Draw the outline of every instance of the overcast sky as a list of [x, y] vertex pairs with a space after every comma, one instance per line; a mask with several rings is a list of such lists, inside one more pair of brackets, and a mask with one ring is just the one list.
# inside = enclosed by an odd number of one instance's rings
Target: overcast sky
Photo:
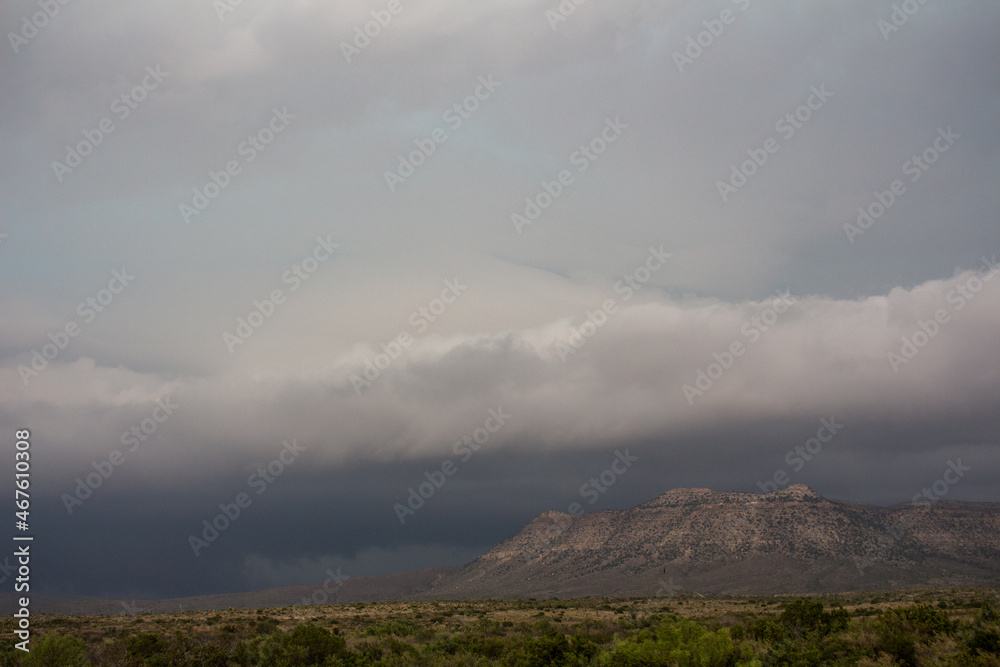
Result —
[[[328, 567], [356, 576], [467, 562], [545, 510], [626, 508], [680, 486], [754, 492], [800, 482], [831, 498], [886, 504], [909, 502], [956, 464], [964, 472], [944, 498], [1000, 501], [1000, 273], [993, 264], [1000, 247], [1000, 5], [994, 2], [765, 2], [761, 0], [570, 2], [547, 0], [76, 2], [60, 5], [16, 0], [2, 3], [0, 63], [0, 427], [10, 474], [15, 429], [31, 431], [33, 591], [64, 594], [165, 597], [321, 582]], [[13, 505], [12, 475], [1, 493]]]

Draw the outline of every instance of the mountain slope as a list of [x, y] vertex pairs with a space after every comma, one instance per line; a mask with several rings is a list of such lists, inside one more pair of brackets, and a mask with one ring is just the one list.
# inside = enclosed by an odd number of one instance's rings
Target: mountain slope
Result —
[[[129, 608], [120, 602], [83, 598], [36, 598], [37, 610], [55, 613], [119, 613], [133, 607], [145, 611], [162, 611], [298, 605], [313, 595], [328, 603], [412, 599], [543, 597], [570, 597], [594, 595], [649, 596], [680, 594], [795, 594], [893, 588], [989, 586], [1000, 585], [1000, 504], [947, 501], [907, 503], [886, 508], [826, 499], [801, 484], [767, 494], [719, 492], [703, 489], [675, 489], [634, 508], [596, 512], [577, 516], [549, 510], [468, 565], [343, 580], [322, 596], [319, 587], [292, 587], [247, 593], [168, 600], [138, 601]], [[0, 595], [0, 609], [13, 609], [14, 595]]]
[[557, 512], [547, 512], [433, 589], [434, 594], [461, 597], [617, 594], [656, 595], [659, 589], [707, 593], [764, 593], [809, 592], [930, 585], [951, 586], [996, 583], [1000, 578], [1000, 505], [991, 503], [932, 502], [884, 508], [825, 499], [803, 485], [767, 494], [714, 492], [706, 489], [677, 489], [629, 510], [595, 512], [577, 517]]

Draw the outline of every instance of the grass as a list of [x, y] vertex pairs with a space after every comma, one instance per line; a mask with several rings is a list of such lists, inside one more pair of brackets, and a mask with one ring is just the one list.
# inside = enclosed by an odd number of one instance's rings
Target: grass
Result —
[[[0, 650], [0, 665], [211, 665], [219, 667], [250, 665], [502, 665], [516, 667], [540, 665], [671, 665], [752, 667], [768, 665], [1000, 665], [1000, 589], [945, 589], [826, 595], [803, 599], [783, 596], [610, 598], [355, 603], [339, 605], [109, 616], [33, 615], [31, 654], [14, 650], [12, 638]], [[6, 637], [13, 638], [14, 618], [0, 619]]]

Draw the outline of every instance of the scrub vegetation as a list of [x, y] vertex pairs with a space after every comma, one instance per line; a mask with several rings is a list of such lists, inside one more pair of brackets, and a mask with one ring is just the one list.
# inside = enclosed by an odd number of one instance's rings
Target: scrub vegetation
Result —
[[[449, 665], [529, 667], [555, 665], [724, 667], [842, 665], [892, 666], [953, 665], [1000, 666], [1000, 594], [994, 588], [853, 593], [805, 598], [774, 596], [728, 597], [675, 596], [651, 598], [610, 598], [354, 603], [337, 605], [109, 616], [35, 616], [30, 654], [17, 651], [10, 640], [0, 650], [0, 665], [259, 666]], [[5, 635], [13, 636], [12, 618], [3, 619]]]

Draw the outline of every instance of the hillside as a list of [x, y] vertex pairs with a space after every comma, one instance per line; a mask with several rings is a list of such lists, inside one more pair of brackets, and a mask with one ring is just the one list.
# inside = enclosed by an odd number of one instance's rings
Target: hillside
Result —
[[[880, 589], [985, 586], [1000, 584], [1000, 504], [947, 501], [902, 504], [886, 508], [826, 499], [801, 484], [767, 494], [710, 491], [706, 489], [675, 489], [634, 508], [595, 512], [575, 517], [555, 510], [544, 513], [466, 566], [440, 568], [382, 576], [351, 578], [339, 583], [325, 599], [329, 604], [358, 601], [606, 596], [801, 594]], [[135, 609], [158, 612], [185, 610], [290, 606], [302, 604], [317, 588], [299, 586], [247, 593], [134, 602]], [[129, 613], [121, 602], [82, 598], [36, 598], [38, 611], [75, 613]], [[4, 607], [14, 604], [10, 595], [0, 599]]]
[[789, 488], [767, 494], [717, 492], [706, 489], [676, 489], [632, 509], [597, 512], [576, 517], [558, 512], [545, 512], [514, 536], [501, 543], [433, 589], [434, 594], [468, 598], [521, 596], [656, 595], [659, 589], [705, 594], [801, 593], [923, 586], [984, 585], [1000, 581], [1000, 504], [937, 501], [923, 505], [906, 504], [885, 508], [826, 499], [801, 484]]

